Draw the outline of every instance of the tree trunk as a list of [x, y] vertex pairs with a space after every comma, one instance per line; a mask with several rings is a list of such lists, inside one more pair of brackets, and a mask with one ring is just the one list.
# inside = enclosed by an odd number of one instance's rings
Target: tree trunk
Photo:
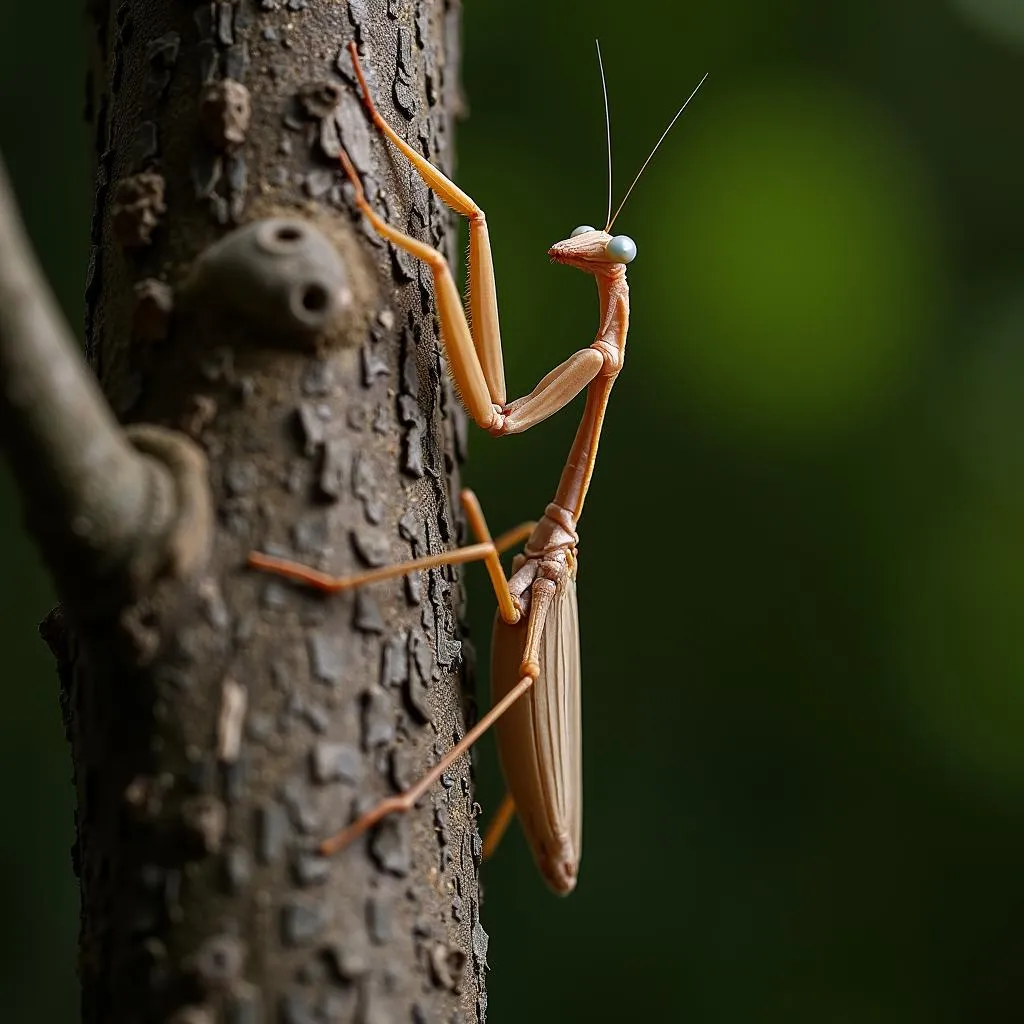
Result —
[[[420, 774], [463, 733], [457, 620], [463, 594], [455, 571], [438, 570], [361, 591], [326, 597], [246, 568], [251, 548], [285, 553], [340, 574], [440, 550], [462, 539], [456, 468], [465, 426], [439, 353], [432, 288], [427, 272], [360, 224], [337, 160], [339, 138], [362, 175], [371, 200], [388, 220], [449, 251], [453, 220], [370, 127], [354, 90], [345, 45], [358, 40], [381, 113], [417, 148], [450, 171], [453, 115], [458, 111], [458, 6], [420, 0], [389, 0], [387, 6], [307, 0], [128, 0], [116, 5], [94, 2], [98, 61], [93, 88], [98, 180], [87, 301], [87, 350], [105, 394], [122, 421], [156, 425], [189, 435], [207, 457], [214, 518], [189, 600], [170, 602], [144, 588], [123, 602], [56, 568], [64, 605], [43, 627], [60, 663], [78, 797], [76, 866], [82, 889], [81, 977], [86, 1024], [165, 1022], [443, 1021], [484, 1018], [486, 936], [479, 922], [478, 841], [468, 761], [461, 761], [412, 815], [386, 820], [372, 835], [327, 861], [314, 852], [319, 840]], [[130, 435], [142, 452], [151, 444], [144, 429]]]

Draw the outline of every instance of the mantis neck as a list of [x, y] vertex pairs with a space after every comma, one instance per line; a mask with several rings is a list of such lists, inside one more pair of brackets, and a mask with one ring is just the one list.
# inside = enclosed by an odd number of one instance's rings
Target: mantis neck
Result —
[[549, 552], [556, 548], [575, 548], [576, 540], [575, 527], [579, 520], [593, 473], [605, 412], [612, 387], [622, 366], [629, 324], [629, 295], [624, 266], [614, 266], [606, 272], [596, 276], [600, 307], [600, 327], [592, 347], [601, 352], [605, 360], [605, 365], [588, 387], [584, 413], [565, 464], [554, 500], [538, 523], [526, 547], [526, 554]]
[[569, 511], [575, 523], [579, 521], [594, 469], [603, 421], [610, 393], [623, 362], [629, 323], [629, 293], [624, 266], [615, 266], [605, 274], [596, 277], [600, 304], [600, 327], [592, 347], [601, 352], [606, 363], [588, 388], [584, 413], [564, 468], [554, 502]]

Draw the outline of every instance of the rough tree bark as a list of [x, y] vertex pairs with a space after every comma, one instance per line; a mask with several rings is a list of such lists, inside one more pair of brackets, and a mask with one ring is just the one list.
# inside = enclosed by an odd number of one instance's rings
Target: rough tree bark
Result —
[[[63, 599], [43, 630], [58, 659], [78, 796], [76, 862], [82, 894], [80, 971], [85, 1022], [250, 1022], [483, 1020], [486, 937], [479, 920], [479, 839], [466, 760], [409, 817], [386, 821], [367, 839], [329, 861], [315, 855], [316, 841], [422, 772], [465, 731], [458, 673], [467, 653], [457, 637], [461, 592], [457, 574], [441, 569], [392, 585], [327, 599], [244, 567], [250, 548], [289, 553], [337, 573], [412, 557], [458, 543], [464, 531], [454, 498], [465, 427], [439, 353], [430, 276], [359, 222], [336, 161], [341, 139], [381, 212], [419, 237], [450, 249], [453, 220], [368, 126], [353, 88], [344, 45], [359, 41], [384, 115], [422, 152], [449, 169], [453, 115], [459, 110], [457, 2], [333, 0], [93, 0], [97, 61], [91, 85], [98, 182], [87, 293], [87, 354], [125, 435], [77, 384], [53, 377], [27, 403], [19, 386], [0, 394], [5, 446], [24, 492], [27, 513]], [[46, 414], [66, 397], [68, 408], [94, 410], [45, 430], [11, 431], [32, 403]], [[110, 460], [91, 458], [97, 422], [112, 432]], [[42, 459], [74, 499], [35, 484]], [[12, 383], [30, 371], [12, 358], [1, 367]], [[12, 320], [0, 334], [0, 357], [20, 330]]]

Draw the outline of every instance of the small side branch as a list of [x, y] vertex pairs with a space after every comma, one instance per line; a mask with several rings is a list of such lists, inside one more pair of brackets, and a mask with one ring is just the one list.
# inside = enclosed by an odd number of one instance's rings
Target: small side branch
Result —
[[134, 593], [168, 568], [185, 573], [205, 557], [211, 529], [203, 454], [183, 436], [149, 427], [143, 430], [143, 443], [137, 443], [116, 421], [59, 310], [27, 240], [5, 168], [0, 159], [0, 442], [22, 495], [27, 524], [65, 595], [97, 580], [119, 579]]

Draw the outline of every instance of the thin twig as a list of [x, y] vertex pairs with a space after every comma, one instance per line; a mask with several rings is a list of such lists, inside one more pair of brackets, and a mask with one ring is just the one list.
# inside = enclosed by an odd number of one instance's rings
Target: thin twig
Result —
[[168, 510], [174, 511], [174, 482], [160, 461], [140, 453], [117, 423], [62, 316], [28, 242], [4, 166], [0, 158], [0, 447], [7, 457], [22, 496], [27, 524], [59, 582], [107, 575], [137, 561], [140, 543], [164, 538], [168, 530]]

